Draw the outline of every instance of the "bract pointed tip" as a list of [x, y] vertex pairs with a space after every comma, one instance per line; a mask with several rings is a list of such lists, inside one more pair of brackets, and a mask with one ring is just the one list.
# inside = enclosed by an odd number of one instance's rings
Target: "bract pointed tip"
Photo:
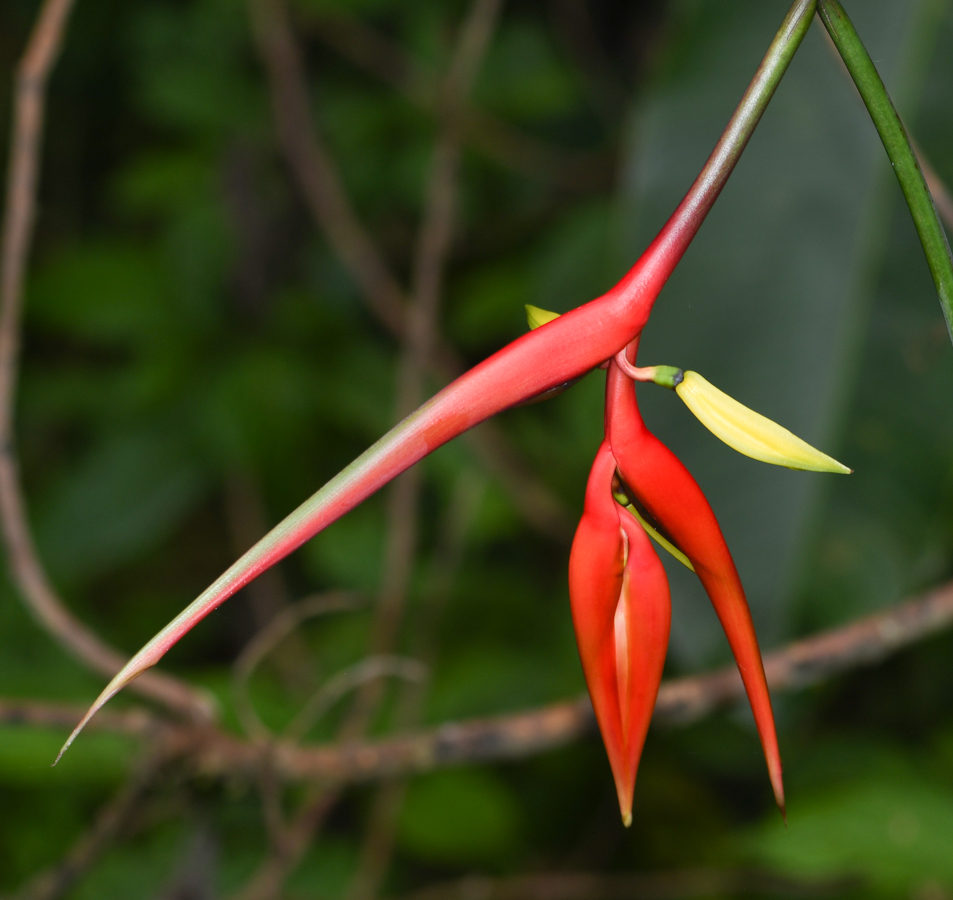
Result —
[[631, 827], [632, 821], [632, 816], [631, 811], [622, 814], [622, 820], [624, 827], [628, 828]]
[[59, 751], [51, 767], [55, 767], [95, 713], [99, 707], [95, 703], [81, 720], [71, 733]]

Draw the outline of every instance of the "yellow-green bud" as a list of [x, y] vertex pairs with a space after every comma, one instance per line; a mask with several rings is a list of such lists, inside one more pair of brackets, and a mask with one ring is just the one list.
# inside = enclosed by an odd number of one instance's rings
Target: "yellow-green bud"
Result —
[[559, 317], [560, 314], [542, 309], [526, 303], [525, 307], [529, 328], [533, 330]]
[[794, 469], [847, 474], [852, 470], [811, 446], [783, 427], [746, 407], [712, 385], [695, 371], [685, 371], [683, 380], [675, 389], [679, 396], [699, 420], [715, 435], [738, 452], [761, 461]]

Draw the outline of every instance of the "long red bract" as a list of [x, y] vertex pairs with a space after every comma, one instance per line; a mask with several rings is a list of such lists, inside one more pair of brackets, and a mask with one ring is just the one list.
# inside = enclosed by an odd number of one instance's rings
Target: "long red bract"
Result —
[[679, 459], [645, 426], [638, 409], [634, 385], [613, 362], [607, 374], [607, 433], [613, 453], [627, 487], [690, 560], [710, 599], [727, 637], [748, 695], [763, 748], [776, 801], [783, 814], [784, 798], [781, 763], [771, 702], [757, 638], [742, 584], [716, 518], [700, 487]]

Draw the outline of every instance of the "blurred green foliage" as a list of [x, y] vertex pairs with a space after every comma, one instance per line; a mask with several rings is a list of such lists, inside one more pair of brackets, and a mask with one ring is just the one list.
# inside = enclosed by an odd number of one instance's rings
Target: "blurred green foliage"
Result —
[[[132, 652], [206, 586], [236, 555], [390, 427], [398, 346], [374, 319], [307, 212], [277, 145], [266, 82], [252, 45], [245, 5], [237, 0], [80, 0], [51, 89], [37, 241], [28, 289], [17, 441], [42, 560], [75, 612], [115, 645]], [[832, 479], [761, 467], [716, 444], [666, 392], [643, 392], [647, 419], [697, 475], [721, 519], [768, 646], [888, 605], [953, 575], [953, 358], [917, 239], [873, 129], [818, 30], [810, 34], [724, 195], [659, 302], [640, 359], [689, 367], [855, 468], [850, 479]], [[786, 833], [773, 810], [757, 742], [744, 708], [683, 730], [652, 731], [641, 769], [632, 830], [620, 828], [608, 769], [597, 737], [523, 763], [431, 773], [409, 784], [386, 890], [393, 895], [457, 874], [758, 866], [799, 879], [856, 877], [845, 896], [953, 897], [953, 638], [946, 635], [821, 688], [777, 699], [791, 810]], [[541, 145], [579, 178], [555, 178], [542, 159], [517, 171], [473, 145], [465, 153], [458, 224], [440, 326], [470, 363], [524, 331], [524, 302], [564, 312], [606, 289], [638, 255], [700, 168], [785, 12], [786, 0], [644, 2], [515, 0], [507, 5], [473, 93], [475, 103]], [[430, 663], [423, 723], [525, 708], [582, 691], [564, 584], [568, 547], [533, 531], [466, 442], [454, 443], [424, 462], [422, 538], [400, 650]], [[401, 277], [408, 271], [435, 132], [433, 117], [335, 48], [327, 16], [352, 16], [396, 42], [432, 89], [466, 8], [456, 0], [298, 0], [293, 20], [306, 50], [313, 110], [357, 209]], [[200, 871], [213, 897], [239, 889], [263, 857], [267, 838], [255, 786], [211, 784], [164, 772], [143, 800], [141, 814], [69, 896], [169, 898]], [[135, 764], [135, 744], [86, 734], [54, 772], [47, 768], [62, 734], [5, 726], [0, 736], [0, 891], [11, 891], [64, 854]], [[372, 600], [381, 582], [386, 498], [374, 497], [281, 565], [279, 578], [228, 603], [169, 654], [168, 668], [215, 691], [233, 728], [228, 674], [236, 655], [275, 609], [320, 590], [349, 588]], [[953, 184], [953, 11], [945, 0], [869, 0], [848, 7], [906, 120], [939, 174]], [[510, 442], [574, 516], [603, 419], [598, 372], [556, 400], [501, 415]], [[365, 655], [372, 615], [367, 609], [310, 620], [254, 676], [250, 694], [267, 726], [282, 729], [322, 681]], [[89, 701], [101, 685], [40, 633], [8, 584], [0, 597], [0, 696]], [[288, 887], [290, 897], [344, 897], [356, 867], [373, 791], [348, 791]], [[713, 614], [689, 577], [670, 567], [676, 613], [669, 673], [698, 670], [728, 657]], [[0, 4], [0, 65], [10, 73], [38, 5], [30, 0]], [[336, 704], [308, 737], [331, 739], [347, 704]], [[397, 716], [390, 702], [375, 727], [383, 732]], [[0, 121], [9, 128], [9, 91], [0, 96]]]

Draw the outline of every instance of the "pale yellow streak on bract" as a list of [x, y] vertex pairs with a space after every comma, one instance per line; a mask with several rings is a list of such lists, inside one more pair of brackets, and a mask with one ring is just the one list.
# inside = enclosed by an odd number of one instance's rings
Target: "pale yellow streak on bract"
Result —
[[693, 572], [695, 571], [693, 565], [687, 556], [678, 548], [651, 526], [633, 505], [627, 505], [625, 508], [635, 517], [649, 536], [676, 559]]
[[529, 328], [533, 330], [559, 317], [560, 314], [542, 309], [528, 304], [525, 307]]
[[794, 469], [847, 474], [852, 470], [811, 446], [783, 427], [746, 407], [712, 385], [697, 372], [685, 371], [683, 380], [676, 388], [676, 392], [698, 419], [715, 435], [738, 452], [761, 461]]

